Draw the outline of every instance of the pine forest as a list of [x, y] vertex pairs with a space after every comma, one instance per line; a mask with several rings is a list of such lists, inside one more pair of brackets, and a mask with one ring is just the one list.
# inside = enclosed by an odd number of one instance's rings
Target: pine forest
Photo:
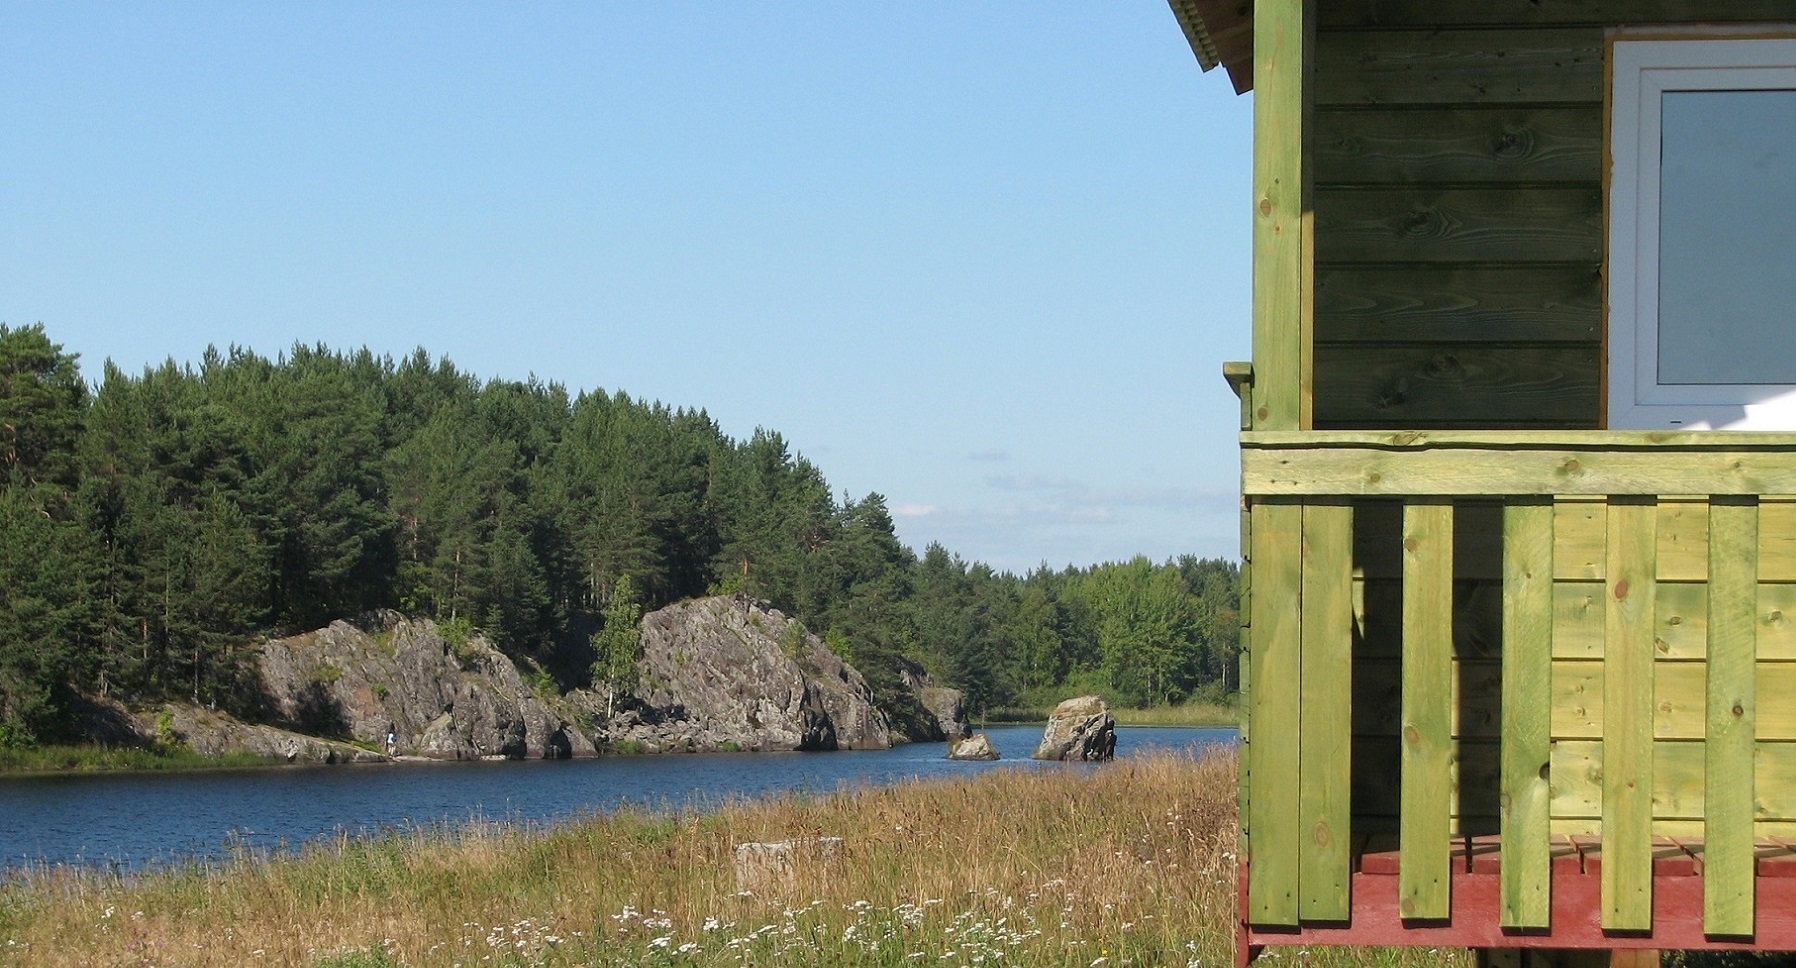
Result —
[[298, 344], [274, 360], [244, 350], [210, 351], [195, 365], [164, 364], [133, 376], [109, 364], [94, 382], [42, 327], [0, 328], [0, 747], [76, 739], [75, 698], [86, 693], [136, 704], [182, 700], [230, 709], [254, 696], [251, 643], [385, 608], [485, 632], [516, 664], [569, 689], [605, 676], [610, 645], [646, 611], [700, 594], [747, 593], [797, 617], [866, 675], [877, 697], [895, 692], [906, 663], [964, 691], [971, 711], [1050, 703], [1075, 691], [1101, 691], [1115, 702], [1141, 707], [1232, 693], [1238, 644], [1237, 563], [1219, 559], [1133, 560], [1015, 575], [969, 561], [934, 543], [919, 556], [900, 542], [882, 495], [835, 496], [819, 469], [770, 429], [732, 440], [705, 412], [537, 382], [478, 378], [420, 349], [402, 360]]

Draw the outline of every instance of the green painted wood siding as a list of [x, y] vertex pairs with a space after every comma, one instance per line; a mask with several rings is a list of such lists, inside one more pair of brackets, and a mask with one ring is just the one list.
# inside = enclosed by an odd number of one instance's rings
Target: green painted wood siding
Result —
[[1330, 0], [1319, 5], [1310, 165], [1315, 210], [1312, 374], [1314, 426], [1321, 429], [1392, 428], [1560, 429], [1597, 427], [1601, 419], [1604, 27], [1615, 24], [1796, 21], [1788, 0]]

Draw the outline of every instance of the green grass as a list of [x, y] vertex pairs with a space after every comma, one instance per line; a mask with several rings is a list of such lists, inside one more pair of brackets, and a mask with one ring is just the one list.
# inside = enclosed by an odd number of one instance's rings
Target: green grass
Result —
[[285, 761], [246, 754], [206, 756], [181, 747], [132, 747], [89, 745], [47, 745], [27, 748], [0, 748], [0, 773], [43, 773], [212, 769], [272, 765]]
[[[545, 829], [488, 823], [366, 840], [343, 836], [293, 856], [251, 857], [127, 878], [55, 867], [0, 883], [0, 965], [300, 965], [337, 968], [642, 965], [711, 968], [744, 965], [887, 968], [920, 965], [1069, 968], [1227, 965], [1232, 958], [1237, 836], [1233, 755], [1128, 759], [1097, 770], [991, 770], [968, 778], [732, 803], [709, 813], [630, 810]], [[1463, 951], [1283, 949], [1269, 963], [1396, 968], [1469, 964]], [[749, 843], [794, 843], [794, 864], [740, 863], [737, 847]]]

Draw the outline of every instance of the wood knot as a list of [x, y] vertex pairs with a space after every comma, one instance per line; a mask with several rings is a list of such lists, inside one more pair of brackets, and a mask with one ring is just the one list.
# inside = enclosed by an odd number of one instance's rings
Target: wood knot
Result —
[[1332, 836], [1329, 827], [1325, 821], [1323, 822], [1318, 822], [1314, 831], [1314, 841], [1320, 847], [1326, 848], [1332, 843]]
[[1403, 235], [1418, 237], [1424, 237], [1433, 236], [1438, 234], [1437, 226], [1440, 221], [1436, 213], [1429, 211], [1414, 211], [1403, 216], [1400, 226]]
[[1731, 711], [1732, 715], [1736, 717], [1742, 717], [1744, 712], [1743, 705], [1739, 703], [1737, 703], [1732, 706]]
[[1267, 217], [1271, 216], [1273, 209], [1273, 204], [1269, 198], [1262, 198], [1258, 206], [1260, 214]]
[[1406, 551], [1413, 553], [1417, 551], [1420, 545], [1416, 538], [1409, 537], [1404, 540], [1404, 547]]
[[1533, 132], [1525, 129], [1504, 132], [1495, 138], [1492, 146], [1494, 155], [1501, 158], [1515, 159], [1527, 157], [1533, 152], [1535, 141]]
[[1629, 589], [1629, 582], [1625, 579], [1617, 581], [1614, 587], [1613, 593], [1616, 600], [1620, 601], [1626, 599]]

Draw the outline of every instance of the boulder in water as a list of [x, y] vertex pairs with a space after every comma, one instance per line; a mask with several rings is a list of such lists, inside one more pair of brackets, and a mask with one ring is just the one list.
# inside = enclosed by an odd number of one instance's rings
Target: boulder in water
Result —
[[961, 739], [950, 741], [948, 759], [972, 761], [991, 761], [999, 759], [999, 755], [986, 734], [980, 733]]
[[1113, 758], [1116, 743], [1115, 721], [1104, 700], [1097, 696], [1084, 696], [1063, 701], [1053, 711], [1041, 742], [1033, 755], [1033, 759], [1064, 761], [1107, 761]]

